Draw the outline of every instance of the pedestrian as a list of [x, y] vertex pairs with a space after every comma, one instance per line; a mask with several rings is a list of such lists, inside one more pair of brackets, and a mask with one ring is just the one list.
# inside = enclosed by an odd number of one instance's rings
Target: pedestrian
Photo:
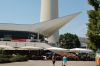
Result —
[[52, 60], [53, 66], [55, 66], [56, 59], [56, 55], [54, 54], [53, 53]]
[[66, 64], [68, 60], [67, 56], [63, 56], [63, 59], [62, 66], [66, 66]]

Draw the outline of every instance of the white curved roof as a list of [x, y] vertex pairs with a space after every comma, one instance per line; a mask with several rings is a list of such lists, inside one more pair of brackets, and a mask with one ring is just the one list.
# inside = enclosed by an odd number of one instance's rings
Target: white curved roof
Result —
[[35, 24], [13, 24], [9, 23], [7, 24], [1, 23], [0, 26], [0, 30], [5, 30], [18, 31], [25, 31], [32, 32], [39, 33], [48, 37], [50, 36], [58, 30], [67, 23], [80, 14], [80, 12], [66, 16], [62, 17], [52, 20], [44, 22], [40, 22]]

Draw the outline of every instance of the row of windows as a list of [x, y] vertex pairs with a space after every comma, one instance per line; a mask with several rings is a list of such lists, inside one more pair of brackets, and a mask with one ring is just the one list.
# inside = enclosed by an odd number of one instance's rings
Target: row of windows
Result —
[[[29, 32], [16, 31], [0, 31], [0, 38], [4, 40], [19, 39], [37, 39], [38, 37], [37, 38], [38, 34]], [[42, 40], [44, 39], [43, 35], [39, 35], [39, 39], [43, 39]]]

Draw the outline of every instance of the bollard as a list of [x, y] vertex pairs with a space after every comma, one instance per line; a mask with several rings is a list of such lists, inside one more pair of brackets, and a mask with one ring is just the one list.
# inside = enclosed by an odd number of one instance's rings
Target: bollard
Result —
[[100, 66], [100, 50], [97, 50], [96, 53], [96, 65], [99, 66]]

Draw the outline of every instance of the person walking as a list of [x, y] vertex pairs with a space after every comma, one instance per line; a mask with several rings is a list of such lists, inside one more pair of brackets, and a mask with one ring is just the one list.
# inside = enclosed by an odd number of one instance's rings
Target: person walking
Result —
[[53, 66], [55, 66], [56, 59], [56, 55], [54, 54], [53, 53], [52, 60]]
[[63, 59], [62, 66], [66, 66], [66, 64], [68, 60], [69, 59], [65, 56], [63, 56]]

